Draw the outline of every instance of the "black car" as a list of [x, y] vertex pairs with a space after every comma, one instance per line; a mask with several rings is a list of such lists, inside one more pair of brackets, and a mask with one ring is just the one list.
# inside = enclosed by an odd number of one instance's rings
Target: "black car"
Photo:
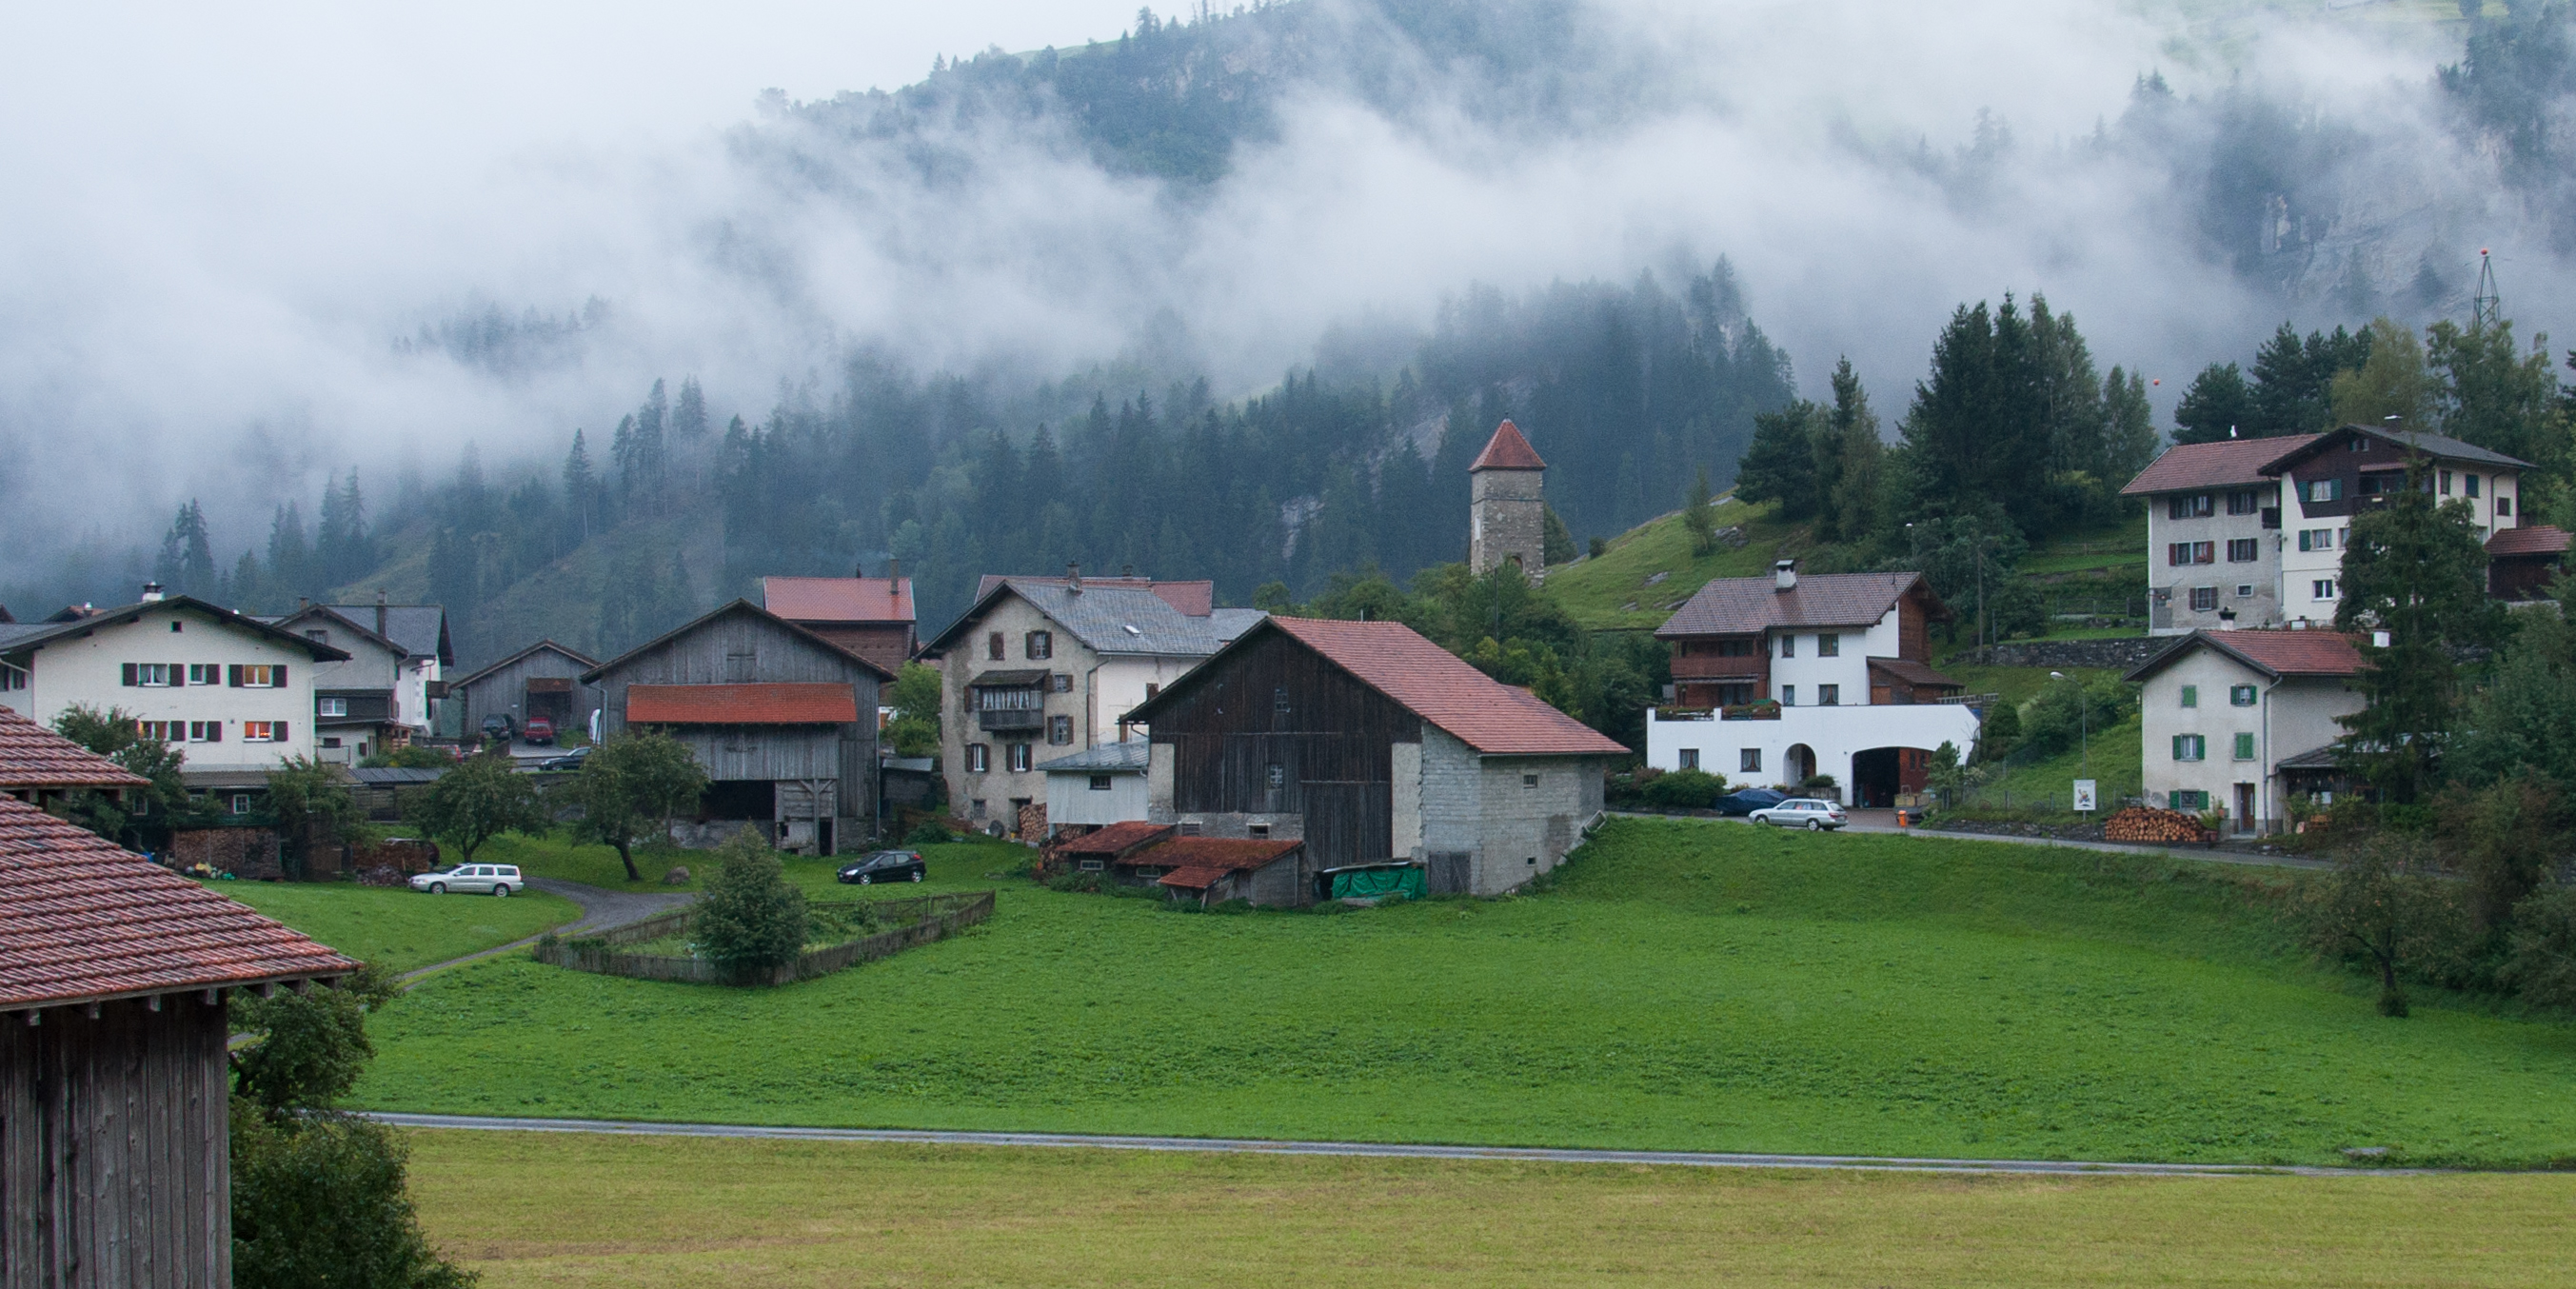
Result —
[[917, 851], [887, 850], [872, 853], [839, 868], [836, 879], [841, 883], [864, 884], [898, 881], [922, 882], [926, 874], [926, 863]]
[[1766, 788], [1746, 788], [1719, 798], [1714, 804], [1721, 815], [1744, 816], [1755, 810], [1768, 808], [1788, 799], [1786, 794]]
[[579, 771], [592, 751], [592, 745], [585, 745], [570, 751], [541, 761], [537, 768], [542, 771]]

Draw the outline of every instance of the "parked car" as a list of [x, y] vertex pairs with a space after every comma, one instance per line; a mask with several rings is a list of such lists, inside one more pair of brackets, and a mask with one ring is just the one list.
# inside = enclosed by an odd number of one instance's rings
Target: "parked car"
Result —
[[1788, 799], [1786, 794], [1768, 788], [1746, 788], [1719, 798], [1713, 805], [1722, 814], [1741, 817], [1754, 811], [1778, 805]]
[[923, 881], [926, 874], [926, 863], [918, 852], [899, 850], [887, 850], [874, 852], [840, 868], [836, 878], [841, 883], [866, 884], [904, 880], [915, 882]]
[[481, 736], [485, 741], [510, 739], [516, 734], [516, 727], [513, 718], [504, 713], [492, 713], [483, 718], [479, 726]]
[[485, 893], [506, 898], [525, 885], [520, 869], [512, 865], [482, 864], [460, 864], [414, 876], [409, 881], [413, 889], [433, 894], [456, 893]]
[[1803, 827], [1813, 830], [1839, 829], [1848, 822], [1848, 816], [1840, 805], [1825, 800], [1808, 798], [1791, 798], [1772, 806], [1752, 811], [1748, 817], [1753, 822], [1788, 827]]
[[554, 742], [555, 732], [550, 718], [539, 716], [532, 716], [527, 721], [524, 730], [524, 741], [537, 745], [550, 745]]
[[584, 745], [561, 754], [541, 761], [537, 768], [542, 771], [579, 771], [593, 750], [593, 745]]

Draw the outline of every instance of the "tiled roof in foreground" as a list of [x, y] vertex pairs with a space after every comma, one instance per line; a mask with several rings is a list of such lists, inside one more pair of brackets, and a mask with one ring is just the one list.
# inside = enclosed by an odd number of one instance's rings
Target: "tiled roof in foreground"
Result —
[[147, 787], [148, 780], [58, 734], [11, 709], [0, 706], [0, 788], [101, 787]]
[[358, 963], [264, 916], [84, 830], [14, 800], [0, 798], [0, 1009], [21, 1009], [201, 988], [249, 985], [348, 974]]

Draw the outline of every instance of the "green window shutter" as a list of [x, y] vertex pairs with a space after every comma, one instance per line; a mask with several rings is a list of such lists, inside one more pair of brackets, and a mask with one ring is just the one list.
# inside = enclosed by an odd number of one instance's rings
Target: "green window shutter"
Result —
[[2235, 737], [2234, 759], [2248, 761], [2255, 759], [2255, 736], [2250, 733], [2237, 733]]
[[2172, 739], [2172, 759], [2176, 761], [2186, 760], [2186, 735], [2174, 735]]
[[2181, 687], [2180, 707], [2189, 708], [2197, 708], [2197, 687], [2193, 685], [2186, 685]]

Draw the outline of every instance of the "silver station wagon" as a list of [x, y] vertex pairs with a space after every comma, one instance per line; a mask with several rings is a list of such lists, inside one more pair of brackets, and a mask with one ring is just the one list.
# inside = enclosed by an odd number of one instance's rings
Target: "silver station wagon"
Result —
[[485, 893], [505, 898], [524, 885], [519, 868], [512, 865], [484, 864], [462, 864], [417, 875], [409, 879], [412, 889], [433, 894], [458, 893]]

